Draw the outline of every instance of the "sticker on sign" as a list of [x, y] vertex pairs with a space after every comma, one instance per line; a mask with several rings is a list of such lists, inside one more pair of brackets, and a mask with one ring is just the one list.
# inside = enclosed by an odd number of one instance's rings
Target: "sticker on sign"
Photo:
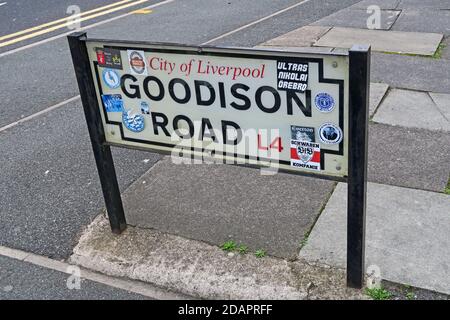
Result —
[[206, 162], [228, 163], [277, 168], [282, 171], [297, 172], [343, 177], [347, 175], [348, 121], [348, 55], [298, 53], [245, 49], [213, 48], [203, 48], [169, 45], [122, 43], [93, 40], [88, 39], [87, 43], [93, 78], [97, 93], [106, 139], [109, 144], [145, 149], [191, 159], [202, 159]]

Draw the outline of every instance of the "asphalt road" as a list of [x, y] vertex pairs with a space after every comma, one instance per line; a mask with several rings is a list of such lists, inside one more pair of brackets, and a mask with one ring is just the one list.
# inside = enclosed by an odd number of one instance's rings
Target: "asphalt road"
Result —
[[[70, 30], [66, 29], [44, 34], [0, 48], [0, 164], [0, 245], [59, 259], [67, 259], [81, 232], [104, 207], [95, 165], [79, 100], [74, 99], [58, 108], [13, 127], [6, 126], [78, 95], [72, 64], [66, 38], [60, 35]], [[151, 13], [133, 14], [88, 29], [88, 36], [137, 40], [162, 41], [200, 44], [300, 2], [299, 0], [249, 0], [245, 1], [227, 0], [174, 0], [153, 8]], [[264, 41], [312, 22], [357, 2], [356, 0], [310, 0], [294, 8], [211, 43], [217, 45], [254, 46]], [[65, 9], [69, 1], [29, 1], [10, 2], [0, 7], [0, 26], [2, 36], [66, 16]], [[151, 153], [114, 149], [114, 158], [122, 191], [159, 160], [159, 156]], [[82, 8], [91, 9], [113, 2], [104, 0], [88, 1], [76, 0]], [[96, 21], [102, 21], [133, 10], [128, 9], [103, 16]], [[8, 265], [10, 261], [0, 260], [0, 268]], [[145, 7], [157, 2], [147, 1]]]
[[[23, 0], [5, 1], [0, 1], [0, 3], [6, 3], [0, 7], [0, 11], [2, 18], [0, 22], [0, 36], [2, 36], [13, 33], [52, 21], [57, 20], [67, 15], [67, 9], [69, 6], [74, 4], [73, 1], [67, 0], [61, 0], [57, 1], [51, 0], [42, 0], [38, 1], [30, 0]], [[115, 1], [105, 0], [78, 0], [76, 4], [82, 11], [86, 11], [113, 3]]]
[[79, 286], [76, 280], [72, 280], [68, 274], [53, 270], [10, 258], [0, 256], [0, 300], [22, 300], [26, 299], [41, 300], [128, 300], [144, 300], [149, 298], [144, 296], [108, 286], [109, 285], [102, 284], [84, 279], [80, 279]]
[[[80, 19], [81, 26], [85, 26], [109, 19], [115, 16], [121, 15], [157, 3], [157, 0], [77, 0], [76, 2], [67, 0], [42, 0], [38, 1], [32, 0], [23, 0], [5, 1], [0, 2], [4, 4], [0, 6], [0, 15], [2, 18], [0, 21], [0, 53], [17, 48], [61, 34], [65, 33], [74, 29], [78, 25], [69, 23], [75, 19], [74, 15], [81, 14]], [[5, 45], [6, 40], [13, 43]], [[69, 19], [72, 15], [73, 19]]]

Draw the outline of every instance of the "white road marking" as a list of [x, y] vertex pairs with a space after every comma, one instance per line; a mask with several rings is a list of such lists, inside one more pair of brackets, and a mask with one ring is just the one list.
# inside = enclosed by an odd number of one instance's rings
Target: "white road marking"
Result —
[[[21, 35], [14, 37], [13, 34], [7, 35], [0, 37], [1, 40], [8, 39], [10, 40], [0, 42], [0, 47], [4, 47], [12, 45], [16, 43], [37, 37], [66, 27], [67, 28], [74, 29], [70, 27], [77, 25], [81, 25], [81, 22], [93, 19], [125, 9], [134, 6], [150, 1], [148, 0], [138, 0], [131, 3], [127, 3], [120, 6], [92, 14], [87, 16], [75, 18], [75, 16], [71, 16], [67, 17], [65, 22], [59, 24], [53, 25], [48, 26], [40, 29], [38, 25], [36, 30], [27, 34], [22, 35], [22, 30], [14, 34]], [[34, 30], [32, 28], [28, 30]]]
[[0, 3], [0, 6], [6, 5], [8, 3], [6, 2], [2, 2], [4, 3]]
[[80, 99], [80, 95], [77, 95], [77, 96], [70, 98], [52, 106], [33, 114], [28, 116], [9, 124], [2, 127], [0, 127], [0, 132], [1, 132], [33, 119], [39, 116], [49, 112], [65, 105], [69, 103], [77, 100]]
[[98, 7], [94, 9], [86, 11], [83, 11], [77, 14], [73, 14], [69, 16], [39, 25], [25, 29], [6, 35], [0, 36], [0, 40], [10, 39], [21, 35], [42, 29], [60, 23], [70, 20], [74, 20], [75, 18], [79, 18], [100, 11], [105, 10], [109, 8], [117, 6], [124, 3], [128, 3], [133, 0], [121, 0], [121, 1], [110, 4], [102, 7]]
[[[66, 36], [75, 32], [75, 30], [71, 30], [71, 31], [61, 34], [39, 41], [8, 51], [0, 53], [0, 58], [12, 54], [19, 52], [23, 50], [31, 48]], [[77, 31], [82, 31], [117, 20], [134, 14], [133, 12], [129, 12], [109, 19], [103, 20], [93, 24], [81, 28]], [[168, 4], [176, 0], [167, 0], [142, 8], [143, 9], [151, 9], [163, 5]]]
[[[98, 273], [82, 268], [80, 268], [81, 272], [81, 278], [112, 287], [142, 295], [147, 297], [159, 300], [181, 300], [188, 299], [189, 297], [179, 294], [166, 291], [149, 284], [137, 281], [129, 280], [113, 277]], [[2, 256], [18, 260], [48, 269], [68, 274], [70, 275], [70, 269], [73, 265], [60, 261], [48, 258], [44, 256], [34, 254], [23, 251], [2, 246], [0, 246], [0, 256]]]
[[245, 29], [252, 26], [269, 19], [283, 13], [308, 2], [312, 0], [304, 0], [300, 2], [269, 15], [252, 22], [226, 33], [212, 39], [206, 42], [202, 43], [202, 45], [205, 45], [213, 42], [228, 36]]
[[[233, 30], [207, 41], [200, 44], [201, 45], [206, 45], [220, 39], [252, 26], [256, 24], [271, 18], [294, 8], [308, 2], [312, 0], [304, 0], [296, 4], [278, 11], [267, 16], [259, 19]], [[58, 108], [70, 102], [80, 98], [79, 94], [78, 96], [69, 99], [41, 111], [0, 128], [0, 132], [13, 127], [19, 124], [32, 119], [38, 116]], [[0, 58], [32, 47], [55, 40], [73, 33], [73, 30], [64, 34], [59, 35], [34, 43], [9, 51], [0, 54]], [[80, 29], [85, 30], [109, 22], [134, 14], [132, 12], [126, 14], [115, 17], [105, 20], [99, 22], [82, 28]], [[171, 3], [176, 0], [168, 0], [143, 8], [144, 9], [149, 9], [165, 4]]]

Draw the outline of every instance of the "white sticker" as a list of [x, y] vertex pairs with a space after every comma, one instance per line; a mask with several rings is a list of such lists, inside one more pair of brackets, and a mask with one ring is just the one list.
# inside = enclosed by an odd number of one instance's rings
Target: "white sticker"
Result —
[[145, 57], [144, 51], [134, 50], [127, 50], [129, 66], [130, 66], [131, 73], [135, 74], [136, 75], [142, 75], [146, 76], [148, 75], [147, 64]]

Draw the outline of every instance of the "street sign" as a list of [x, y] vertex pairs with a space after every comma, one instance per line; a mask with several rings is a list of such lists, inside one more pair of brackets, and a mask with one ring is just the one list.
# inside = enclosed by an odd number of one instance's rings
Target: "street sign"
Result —
[[348, 53], [306, 53], [271, 50], [206, 47], [90, 39], [83, 34], [68, 36], [83, 105], [96, 160], [112, 230], [119, 233], [126, 227], [126, 223], [109, 145], [148, 150], [172, 155], [174, 159], [245, 165], [339, 181], [349, 182], [348, 242], [349, 286], [361, 286], [363, 272], [365, 197], [367, 158], [367, 133], [370, 47], [355, 47]]
[[121, 146], [136, 147], [187, 157], [193, 155], [198, 159], [219, 162], [253, 165], [276, 168], [282, 171], [301, 172], [339, 177], [347, 177], [348, 139], [348, 76], [349, 64], [347, 55], [326, 55], [277, 52], [258, 50], [227, 49], [111, 42], [88, 40], [86, 44], [99, 107], [107, 143]]

